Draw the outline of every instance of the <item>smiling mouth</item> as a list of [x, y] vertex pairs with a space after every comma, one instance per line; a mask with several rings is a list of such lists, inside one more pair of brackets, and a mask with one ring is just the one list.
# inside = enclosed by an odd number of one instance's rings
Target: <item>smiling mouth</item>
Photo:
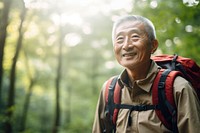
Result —
[[121, 55], [124, 57], [128, 57], [137, 55], [134, 53], [125, 53]]

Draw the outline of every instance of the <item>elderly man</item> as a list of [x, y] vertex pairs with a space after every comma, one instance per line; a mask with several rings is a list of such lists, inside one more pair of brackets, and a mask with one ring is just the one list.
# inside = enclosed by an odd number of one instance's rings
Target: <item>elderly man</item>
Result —
[[[141, 16], [133, 15], [123, 17], [114, 23], [112, 35], [113, 45], [115, 56], [119, 64], [124, 67], [124, 71], [120, 74], [118, 79], [118, 83], [124, 87], [121, 90], [121, 104], [134, 105], [142, 105], [140, 104], [152, 105], [152, 93], [151, 89], [154, 79], [160, 68], [150, 57], [156, 50], [158, 46], [158, 42], [156, 38], [155, 28], [152, 22], [148, 19]], [[96, 110], [95, 120], [93, 126], [93, 133], [109, 133], [113, 132], [120, 133], [171, 133], [172, 131], [165, 127], [160, 120], [153, 109], [145, 111], [131, 111], [131, 113], [129, 109], [121, 109], [119, 110], [115, 127], [114, 128], [110, 121], [105, 115], [105, 95], [106, 81], [101, 90]], [[179, 133], [198, 133], [200, 130], [200, 108], [199, 101], [195, 92], [190, 84], [182, 77], [179, 76], [175, 78], [173, 86], [173, 92], [176, 106], [178, 111], [177, 114], [177, 127]], [[127, 121], [131, 115], [131, 124]]]

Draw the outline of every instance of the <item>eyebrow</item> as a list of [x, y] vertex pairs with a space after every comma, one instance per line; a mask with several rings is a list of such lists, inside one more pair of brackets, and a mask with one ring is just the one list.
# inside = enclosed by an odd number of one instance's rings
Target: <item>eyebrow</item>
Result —
[[[139, 33], [137, 34], [145, 33], [141, 31], [141, 30], [133, 28], [133, 30], [132, 28], [129, 32], [128, 30], [128, 33]], [[124, 31], [120, 31], [122, 32], [117, 33], [115, 37], [117, 37], [122, 34], [126, 32]]]

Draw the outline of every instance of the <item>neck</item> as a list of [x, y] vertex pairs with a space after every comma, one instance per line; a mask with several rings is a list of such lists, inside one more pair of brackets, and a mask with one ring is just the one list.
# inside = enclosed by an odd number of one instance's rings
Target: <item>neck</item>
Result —
[[129, 76], [131, 82], [135, 81], [133, 80], [138, 80], [146, 78], [147, 75], [150, 68], [151, 62], [151, 60], [149, 60], [149, 61], [144, 63], [141, 65], [137, 67], [132, 69], [127, 69], [129, 68], [126, 69]]

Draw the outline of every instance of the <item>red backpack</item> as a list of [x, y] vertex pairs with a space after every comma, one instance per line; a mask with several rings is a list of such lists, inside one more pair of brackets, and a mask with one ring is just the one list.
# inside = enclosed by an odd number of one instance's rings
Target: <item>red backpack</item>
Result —
[[[161, 56], [156, 56], [152, 57], [152, 61], [153, 59], [158, 65], [162, 67], [162, 68], [158, 73], [154, 81], [152, 88], [152, 99], [153, 105], [131, 105], [121, 104], [121, 88], [117, 81], [118, 80], [118, 76], [113, 77], [108, 80], [106, 85], [105, 98], [106, 105], [105, 112], [106, 116], [111, 122], [113, 126], [113, 130], [115, 133], [115, 128], [119, 109], [128, 109], [132, 112], [133, 111], [138, 111], [155, 110], [157, 115], [161, 121], [167, 128], [175, 133], [178, 133], [177, 122], [177, 111], [174, 100], [173, 93], [173, 86], [174, 80], [177, 76], [181, 76], [188, 80], [191, 83], [197, 94], [199, 99], [200, 99], [200, 68], [193, 60], [179, 56], [175, 55], [159, 55]], [[129, 114], [128, 124], [131, 124], [131, 117]]]

